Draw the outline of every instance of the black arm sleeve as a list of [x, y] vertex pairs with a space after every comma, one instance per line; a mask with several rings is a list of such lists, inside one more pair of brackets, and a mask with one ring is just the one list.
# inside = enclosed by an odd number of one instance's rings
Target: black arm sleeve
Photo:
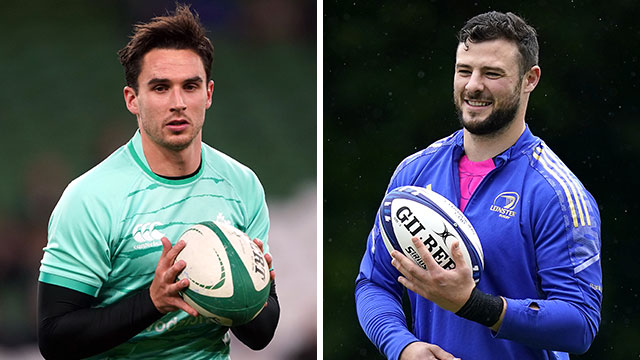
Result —
[[272, 281], [266, 307], [260, 312], [258, 316], [248, 323], [240, 326], [232, 327], [231, 330], [236, 337], [246, 345], [253, 350], [260, 350], [266, 347], [273, 338], [279, 320], [280, 308], [276, 292], [275, 282]]
[[152, 303], [148, 289], [141, 290], [118, 302], [103, 308], [90, 308], [96, 298], [89, 295], [67, 288], [39, 282], [38, 293], [38, 341], [41, 354], [47, 359], [74, 359], [96, 355], [112, 348], [124, 342], [144, 329], [163, 316]]

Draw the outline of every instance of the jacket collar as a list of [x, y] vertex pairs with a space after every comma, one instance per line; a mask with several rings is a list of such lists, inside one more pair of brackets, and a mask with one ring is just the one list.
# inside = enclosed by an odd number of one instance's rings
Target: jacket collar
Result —
[[[514, 145], [509, 148], [502, 153], [494, 157], [494, 162], [497, 167], [511, 159], [519, 156], [535, 145], [539, 141], [537, 137], [532, 134], [527, 124], [525, 124], [525, 129]], [[454, 141], [455, 145], [454, 150], [454, 159], [459, 160], [464, 153], [464, 143], [463, 139], [464, 135], [464, 131], [461, 129], [454, 133]]]

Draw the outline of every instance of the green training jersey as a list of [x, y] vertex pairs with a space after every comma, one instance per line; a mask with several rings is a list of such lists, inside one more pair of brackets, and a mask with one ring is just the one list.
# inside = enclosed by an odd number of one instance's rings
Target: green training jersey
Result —
[[[131, 293], [150, 286], [162, 251], [161, 237], [167, 237], [173, 245], [179, 240], [179, 236], [192, 225], [205, 221], [217, 220], [231, 224], [249, 235], [264, 241], [264, 251], [268, 252], [268, 213], [263, 189], [255, 174], [249, 169], [226, 155], [202, 143], [202, 164], [197, 174], [186, 179], [170, 180], [158, 176], [152, 172], [144, 156], [139, 131], [133, 138], [98, 165], [69, 184], [55, 208], [49, 222], [48, 241], [41, 264], [39, 281], [65, 287], [97, 297], [97, 308], [117, 302]], [[167, 314], [127, 342], [101, 354], [97, 358], [125, 357], [130, 358], [227, 359], [229, 352], [228, 328], [220, 326], [201, 316], [193, 318], [181, 310]]]

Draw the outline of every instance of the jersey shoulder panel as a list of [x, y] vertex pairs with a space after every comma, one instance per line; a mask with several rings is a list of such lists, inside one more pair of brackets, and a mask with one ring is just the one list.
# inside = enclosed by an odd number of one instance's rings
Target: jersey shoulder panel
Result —
[[253, 186], [260, 185], [257, 175], [250, 168], [228, 155], [204, 143], [203, 150], [206, 153], [204, 165], [208, 167], [210, 171], [216, 173], [235, 184], [242, 184], [247, 183]]
[[[71, 182], [64, 191], [56, 207], [52, 216], [64, 211], [65, 218], [71, 214], [75, 218], [86, 219], [87, 215], [96, 216], [96, 214], [103, 214], [109, 217], [120, 215], [124, 200], [143, 174], [135, 164], [125, 146], [123, 146], [97, 165]], [[109, 223], [111, 219], [103, 219], [97, 218]]]
[[251, 169], [228, 155], [208, 145], [203, 143], [203, 148], [204, 170], [203, 177], [212, 177], [217, 182], [224, 182], [231, 193], [229, 195], [236, 197], [240, 200], [240, 204], [243, 210], [243, 214], [245, 222], [241, 230], [245, 231], [251, 238], [255, 237], [260, 239], [265, 243], [264, 251], [268, 253], [268, 247], [267, 242], [269, 225], [268, 212], [264, 189], [257, 176]]
[[[141, 172], [135, 164], [125, 146], [122, 146], [100, 163], [88, 171], [71, 182], [67, 189], [75, 194], [95, 198], [101, 198], [105, 201], [112, 200], [117, 202], [116, 195], [126, 194], [131, 187], [133, 180], [143, 174]], [[123, 181], [123, 179], [129, 179], [132, 181]]]
[[126, 150], [122, 147], [93, 168], [74, 180], [68, 185], [54, 209], [49, 221], [47, 245], [44, 250], [41, 268], [41, 280], [50, 283], [71, 288], [95, 296], [109, 273], [110, 267], [112, 245], [110, 239], [118, 238], [117, 219], [122, 212], [123, 202], [137, 174], [139, 174]]
[[[546, 188], [554, 194], [554, 200], [546, 206], [559, 206], [564, 222], [565, 231], [570, 242], [569, 246], [575, 274], [580, 272], [590, 265], [600, 260], [600, 214], [595, 200], [576, 176], [545, 143], [541, 142], [538, 146], [534, 147], [529, 154], [531, 167], [544, 179]], [[539, 209], [546, 212], [547, 210]]]
[[442, 154], [451, 150], [458, 142], [461, 135], [460, 131], [459, 131], [433, 143], [426, 148], [412, 154], [405, 158], [396, 168], [391, 178], [390, 187], [394, 187], [394, 183], [403, 185], [412, 183], [412, 180], [428, 165], [430, 161], [449, 161]]
[[566, 214], [570, 226], [577, 228], [591, 225], [593, 217], [598, 215], [598, 211], [594, 199], [577, 177], [545, 143], [541, 142], [539, 145], [530, 150], [529, 155], [531, 167], [537, 171], [546, 181], [549, 186], [557, 196], [563, 210]]

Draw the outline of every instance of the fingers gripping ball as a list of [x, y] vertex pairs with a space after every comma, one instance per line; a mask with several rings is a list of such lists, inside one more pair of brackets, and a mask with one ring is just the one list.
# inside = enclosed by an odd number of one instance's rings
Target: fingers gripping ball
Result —
[[180, 238], [186, 242], [186, 246], [176, 258], [176, 262], [183, 259], [186, 263], [186, 267], [178, 276], [176, 282], [184, 278], [189, 278], [189, 287], [182, 292], [183, 299], [200, 314], [223, 326], [237, 326], [248, 322], [257, 316], [268, 299], [270, 284], [269, 268], [261, 250], [247, 235], [234, 227], [220, 222], [203, 222], [192, 227], [185, 231]]
[[480, 279], [484, 264], [482, 247], [474, 228], [464, 214], [452, 203], [441, 195], [431, 190], [414, 186], [403, 186], [393, 190], [386, 195], [379, 210], [379, 220], [383, 241], [390, 254], [393, 249], [398, 250], [421, 267], [426, 268], [423, 260], [412, 242], [412, 237], [418, 237], [425, 245], [437, 263], [445, 269], [452, 269], [456, 267], [452, 254], [451, 247], [454, 240], [459, 240], [460, 248], [466, 263], [472, 269], [474, 281], [477, 283]]

